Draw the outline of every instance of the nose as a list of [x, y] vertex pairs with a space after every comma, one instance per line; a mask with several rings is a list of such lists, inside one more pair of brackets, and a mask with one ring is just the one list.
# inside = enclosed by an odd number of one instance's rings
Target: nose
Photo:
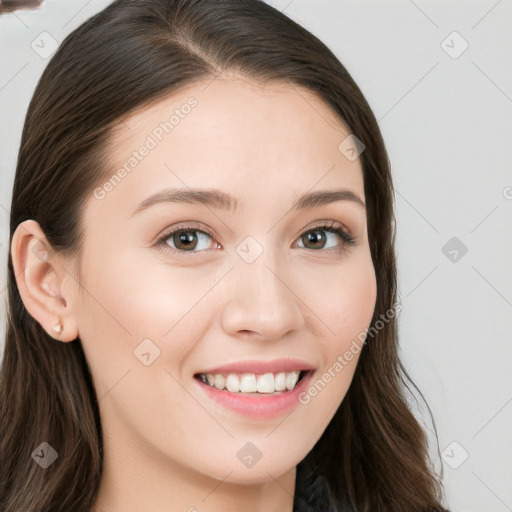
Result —
[[280, 339], [290, 332], [302, 329], [305, 323], [303, 312], [303, 305], [297, 293], [294, 289], [290, 271], [286, 271], [283, 265], [277, 266], [275, 262], [270, 262], [261, 256], [255, 261], [249, 264], [243, 261], [238, 261], [230, 277], [229, 285], [225, 291], [227, 299], [223, 309], [221, 323], [225, 332], [233, 336], [243, 335], [270, 341]]

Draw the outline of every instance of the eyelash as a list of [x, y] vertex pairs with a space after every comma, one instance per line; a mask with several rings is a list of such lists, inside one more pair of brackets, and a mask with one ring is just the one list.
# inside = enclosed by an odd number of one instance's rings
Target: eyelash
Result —
[[[215, 243], [219, 243], [211, 232], [204, 229], [200, 229], [195, 226], [184, 226], [166, 233], [157, 240], [155, 245], [164, 251], [170, 251], [173, 253], [181, 255], [181, 254], [192, 255], [204, 252], [204, 250], [196, 251], [188, 251], [180, 250], [170, 247], [167, 241], [175, 234], [179, 232], [184, 232], [191, 231], [205, 234], [209, 236]], [[307, 233], [317, 231], [325, 231], [337, 234], [343, 241], [343, 243], [353, 247], [357, 245], [356, 241], [347, 231], [340, 227], [335, 227], [337, 223], [333, 221], [334, 222], [321, 224], [312, 227], [303, 232], [299, 238], [300, 238]], [[340, 248], [316, 249], [310, 249], [311, 251], [318, 252], [324, 252], [335, 251], [340, 252], [347, 249], [345, 246]], [[305, 247], [299, 247], [302, 249], [309, 249]]]

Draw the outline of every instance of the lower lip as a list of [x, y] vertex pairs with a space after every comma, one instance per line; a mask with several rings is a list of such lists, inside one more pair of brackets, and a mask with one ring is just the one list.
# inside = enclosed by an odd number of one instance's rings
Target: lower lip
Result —
[[255, 419], [272, 419], [283, 415], [290, 412], [299, 404], [299, 395], [307, 389], [312, 377], [313, 372], [309, 371], [297, 384], [292, 391], [288, 391], [278, 395], [264, 394], [256, 394], [252, 395], [241, 393], [236, 393], [225, 390], [220, 390], [203, 382], [196, 378], [194, 379], [204, 391], [208, 397], [221, 405], [242, 415]]

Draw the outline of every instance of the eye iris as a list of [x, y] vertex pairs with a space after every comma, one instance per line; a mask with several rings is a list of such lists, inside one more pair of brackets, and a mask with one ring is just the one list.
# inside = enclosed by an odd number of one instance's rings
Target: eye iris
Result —
[[197, 244], [197, 235], [195, 231], [189, 231], [182, 231], [176, 232], [173, 236], [173, 241], [177, 249], [194, 249]]
[[[326, 241], [326, 235], [324, 231], [320, 230], [314, 230], [316, 231], [311, 231], [303, 235], [303, 241], [306, 246], [306, 239], [308, 243], [312, 243], [314, 247], [312, 248], [322, 248]], [[320, 241], [320, 246], [314, 245], [319, 243]]]

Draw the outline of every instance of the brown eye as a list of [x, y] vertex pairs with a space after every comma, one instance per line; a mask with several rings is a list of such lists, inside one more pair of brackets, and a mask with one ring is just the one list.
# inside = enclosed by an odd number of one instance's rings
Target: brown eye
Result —
[[319, 229], [315, 229], [314, 231], [310, 231], [302, 235], [301, 239], [303, 242], [306, 248], [318, 249], [322, 249], [327, 240], [327, 237], [324, 231]]
[[158, 245], [167, 250], [185, 253], [195, 253], [207, 250], [215, 239], [212, 235], [204, 231], [194, 228], [182, 228], [170, 232], [161, 237], [158, 242]]
[[[324, 226], [319, 226], [309, 230], [302, 235], [299, 240], [302, 242], [304, 248], [317, 250], [342, 248], [346, 244], [350, 246], [355, 246], [356, 242], [350, 234], [340, 227], [334, 227], [331, 225], [326, 225]], [[341, 243], [336, 243], [336, 238], [341, 238]]]
[[177, 231], [168, 238], [172, 238], [175, 248], [179, 250], [192, 250], [196, 248], [198, 240], [198, 237], [195, 230], [190, 230], [186, 231]]

